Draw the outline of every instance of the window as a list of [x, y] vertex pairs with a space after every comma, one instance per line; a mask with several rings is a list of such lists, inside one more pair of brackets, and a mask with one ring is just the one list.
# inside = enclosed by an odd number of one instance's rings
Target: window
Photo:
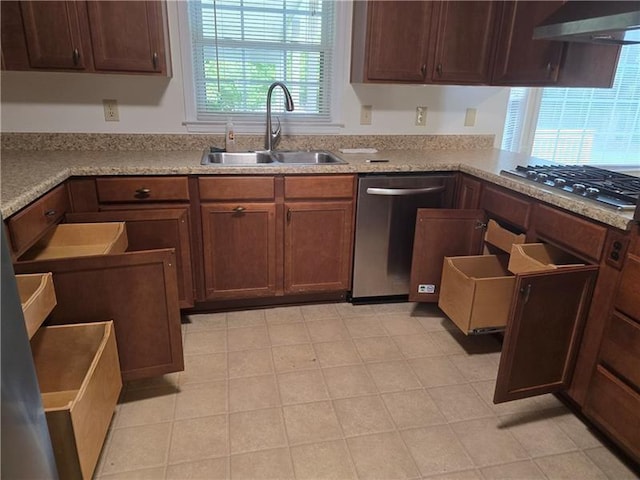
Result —
[[[336, 56], [337, 24], [336, 20], [340, 2], [331, 0], [202, 0], [187, 2], [187, 11], [189, 30], [191, 88], [187, 102], [192, 104], [191, 120], [195, 123], [223, 123], [231, 116], [235, 121], [264, 123], [267, 89], [273, 81], [284, 81], [293, 96], [295, 111], [285, 115], [296, 123], [329, 124], [335, 121], [337, 91], [334, 73], [338, 70], [342, 55]], [[272, 112], [276, 113], [285, 111], [281, 89], [275, 89], [272, 100]]]
[[621, 54], [613, 87], [609, 89], [601, 88], [546, 88], [542, 89], [512, 88], [508, 108], [502, 144], [503, 149], [523, 152], [558, 163], [582, 163], [620, 165], [629, 164], [640, 165], [640, 44], [622, 47]]

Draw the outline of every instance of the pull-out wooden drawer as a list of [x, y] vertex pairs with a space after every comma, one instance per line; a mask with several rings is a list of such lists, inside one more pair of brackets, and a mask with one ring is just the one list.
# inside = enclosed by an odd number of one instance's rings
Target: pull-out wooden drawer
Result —
[[584, 409], [584, 413], [620, 443], [623, 448], [638, 461], [640, 461], [640, 396], [638, 392], [626, 385], [600, 364], [598, 365], [592, 378]]
[[109, 223], [63, 224], [57, 225], [24, 254], [20, 258], [20, 260], [48, 260], [58, 258], [64, 258], [121, 253], [127, 249], [127, 238], [125, 224], [121, 222]]
[[122, 387], [115, 337], [112, 322], [60, 326], [41, 328], [31, 340], [33, 357], [60, 479], [91, 479]]
[[284, 180], [285, 184], [285, 199], [289, 200], [296, 199], [322, 199], [345, 198], [353, 198], [355, 191], [355, 180], [353, 175], [320, 175], [318, 176], [286, 176]]
[[275, 200], [275, 178], [271, 176], [244, 176], [240, 177], [222, 176], [217, 177], [200, 177], [198, 180], [200, 199], [210, 201], [256, 200], [262, 201]]
[[99, 202], [103, 203], [122, 202], [169, 201], [189, 201], [188, 181], [186, 177], [176, 177], [172, 176], [154, 177], [141, 177], [113, 178], [96, 178], [96, 187]]
[[600, 361], [608, 366], [607, 367], [640, 388], [640, 325], [634, 321], [615, 311], [610, 318], [601, 346], [600, 353]]
[[8, 219], [7, 223], [13, 249], [16, 255], [19, 255], [37, 240], [43, 233], [47, 229], [59, 222], [70, 209], [70, 205], [66, 185], [60, 185], [40, 199], [30, 205]]
[[16, 280], [25, 322], [27, 329], [28, 337], [31, 339], [38, 329], [56, 305], [56, 297], [51, 273], [43, 274], [17, 275]]

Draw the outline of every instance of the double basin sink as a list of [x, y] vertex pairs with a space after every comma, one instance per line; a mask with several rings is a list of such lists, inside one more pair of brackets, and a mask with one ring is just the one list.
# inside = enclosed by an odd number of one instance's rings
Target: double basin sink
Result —
[[251, 166], [268, 165], [274, 166], [283, 165], [308, 165], [331, 164], [347, 164], [345, 161], [328, 151], [281, 151], [233, 152], [211, 152], [207, 150], [204, 154], [201, 163], [203, 165]]

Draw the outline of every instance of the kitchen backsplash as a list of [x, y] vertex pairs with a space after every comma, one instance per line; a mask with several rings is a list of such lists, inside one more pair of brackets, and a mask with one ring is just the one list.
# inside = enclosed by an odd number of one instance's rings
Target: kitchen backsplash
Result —
[[[3, 150], [9, 150], [106, 151], [174, 151], [199, 150], [212, 146], [224, 147], [224, 135], [188, 134], [103, 134], [81, 133], [1, 133], [1, 146]], [[283, 136], [278, 148], [284, 150], [317, 149], [336, 151], [341, 148], [358, 148], [369, 147], [381, 150], [421, 150], [425, 149], [440, 150], [454, 150], [487, 149], [493, 148], [495, 135], [315, 135], [298, 135], [294, 136]], [[263, 137], [256, 135], [237, 135], [236, 140], [237, 150], [251, 150], [262, 149]]]

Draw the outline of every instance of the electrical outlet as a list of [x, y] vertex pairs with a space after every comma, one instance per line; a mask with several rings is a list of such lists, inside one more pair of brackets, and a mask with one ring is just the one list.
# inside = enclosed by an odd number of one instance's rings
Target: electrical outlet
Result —
[[427, 108], [426, 106], [417, 106], [416, 108], [415, 125], [418, 126], [426, 126], [426, 122]]
[[104, 99], [103, 102], [104, 111], [104, 115], [105, 121], [119, 121], [119, 116], [118, 105], [117, 100], [113, 99]]
[[363, 125], [371, 125], [372, 121], [372, 106], [370, 105], [363, 105], [361, 108], [360, 120], [360, 124]]
[[476, 116], [477, 110], [474, 108], [467, 108], [466, 111], [464, 123], [464, 126], [471, 127], [475, 125], [476, 120]]

